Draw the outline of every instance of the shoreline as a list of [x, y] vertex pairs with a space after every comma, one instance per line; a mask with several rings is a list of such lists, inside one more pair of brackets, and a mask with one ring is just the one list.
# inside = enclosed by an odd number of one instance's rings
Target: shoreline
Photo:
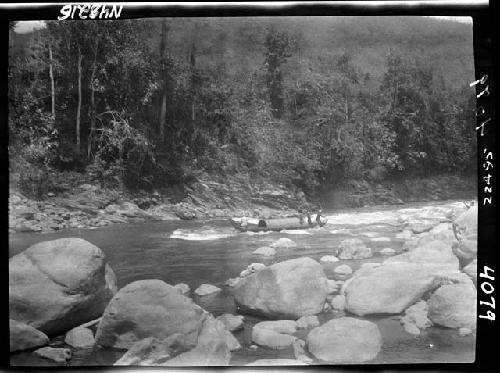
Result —
[[[11, 188], [9, 195], [9, 233], [49, 233], [73, 228], [88, 229], [120, 224], [161, 221], [220, 219], [247, 216], [267, 218], [296, 216], [299, 202], [296, 198], [297, 190], [292, 190], [283, 185], [263, 180], [252, 180], [238, 175], [228, 177], [224, 180], [218, 180], [208, 175], [203, 175], [196, 182], [184, 186], [183, 195], [167, 194], [156, 191], [132, 193], [127, 191], [102, 187], [98, 184], [84, 183], [73, 187], [71, 192], [55, 193], [50, 191], [39, 201], [31, 199]], [[321, 202], [323, 209], [336, 210], [374, 206], [395, 206], [407, 203], [470, 199], [476, 198], [473, 191], [474, 183], [473, 178], [461, 178], [455, 175], [441, 175], [431, 178], [374, 184], [362, 181], [354, 185], [330, 190], [328, 193], [320, 193], [316, 196]]]

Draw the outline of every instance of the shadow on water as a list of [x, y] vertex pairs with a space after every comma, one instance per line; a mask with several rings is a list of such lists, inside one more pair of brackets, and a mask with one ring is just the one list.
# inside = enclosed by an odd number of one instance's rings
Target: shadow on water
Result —
[[[137, 280], [148, 279], [160, 279], [170, 284], [187, 283], [193, 290], [203, 283], [209, 283], [223, 288], [222, 292], [210, 297], [194, 297], [195, 302], [215, 315], [237, 312], [232, 296], [223, 283], [228, 279], [236, 276], [251, 263], [261, 262], [267, 265], [296, 257], [308, 256], [317, 260], [325, 255], [332, 255], [342, 240], [355, 237], [362, 239], [375, 255], [371, 258], [360, 260], [349, 260], [323, 264], [327, 277], [334, 278], [334, 267], [347, 263], [354, 271], [364, 263], [383, 261], [385, 257], [378, 252], [382, 249], [389, 247], [400, 253], [404, 240], [394, 237], [402, 230], [397, 218], [402, 214], [423, 215], [428, 216], [435, 209], [442, 209], [451, 204], [444, 203], [407, 205], [389, 208], [385, 207], [325, 212], [334, 223], [319, 229], [312, 229], [306, 234], [290, 234], [275, 232], [267, 234], [250, 234], [235, 232], [226, 221], [181, 221], [118, 225], [95, 229], [75, 229], [45, 234], [22, 233], [9, 236], [9, 255], [13, 256], [36, 242], [66, 237], [81, 237], [101, 248], [117, 276], [119, 288]], [[376, 359], [368, 363], [382, 364], [391, 363], [470, 362], [474, 360], [475, 339], [473, 335], [460, 337], [456, 330], [437, 327], [428, 328], [418, 338], [406, 333], [401, 326], [398, 316], [364, 318], [377, 323], [383, 338], [383, 347]], [[244, 330], [233, 333], [243, 348], [232, 353], [231, 365], [242, 365], [264, 358], [294, 358], [292, 349], [274, 350], [262, 347], [251, 347], [251, 327], [263, 319], [246, 315]], [[95, 348], [91, 350], [75, 351], [70, 365], [112, 365], [124, 352]], [[298, 244], [296, 249], [280, 250], [274, 258], [265, 258], [251, 254], [256, 248], [268, 245], [282, 237], [290, 238]], [[53, 365], [49, 361], [40, 359], [29, 353], [12, 354], [11, 365]], [[343, 315], [331, 312], [319, 316], [323, 322]], [[64, 346], [63, 336], [50, 341], [54, 346]], [[210, 234], [219, 239], [204, 240], [203, 235]], [[307, 333], [303, 331], [299, 338], [305, 339]]]

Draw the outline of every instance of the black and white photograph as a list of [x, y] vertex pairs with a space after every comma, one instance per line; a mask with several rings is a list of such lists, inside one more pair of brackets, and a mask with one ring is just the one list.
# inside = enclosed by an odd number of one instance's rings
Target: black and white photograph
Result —
[[59, 12], [60, 19], [9, 22], [8, 69], [8, 247], [10, 366], [23, 367], [99, 366], [168, 367], [191, 366], [297, 366], [371, 364], [472, 363], [476, 360], [477, 309], [478, 211], [478, 156], [490, 161], [478, 149], [477, 76], [474, 68], [473, 17], [409, 15], [199, 16], [166, 16], [120, 19], [127, 11], [109, 6], [112, 17], [81, 19], [82, 7]]

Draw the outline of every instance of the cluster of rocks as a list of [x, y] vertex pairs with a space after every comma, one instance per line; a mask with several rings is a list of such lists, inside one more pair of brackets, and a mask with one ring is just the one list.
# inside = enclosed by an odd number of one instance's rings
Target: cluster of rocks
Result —
[[[31, 351], [37, 356], [61, 364], [67, 364], [75, 350], [90, 349], [99, 346], [128, 351], [116, 362], [116, 365], [228, 365], [231, 352], [242, 347], [230, 331], [242, 329], [243, 317], [226, 314], [216, 318], [199, 306], [188, 296], [190, 289], [187, 284], [170, 285], [160, 280], [144, 280], [131, 283], [118, 291], [114, 274], [101, 250], [87, 241], [77, 238], [66, 238], [37, 243], [9, 260], [10, 352]], [[203, 284], [193, 292], [201, 297], [221, 290], [209, 284]], [[53, 347], [51, 339], [62, 334], [67, 347]]]
[[[460, 335], [467, 335], [474, 332], [476, 324], [475, 262], [470, 250], [463, 256], [462, 241], [471, 240], [477, 233], [477, 209], [471, 208], [452, 223], [439, 223], [428, 229], [406, 232], [408, 251], [388, 257], [381, 263], [366, 263], [354, 272], [348, 264], [335, 265], [332, 280], [327, 277], [320, 262], [306, 256], [271, 264], [251, 263], [237, 278], [228, 280], [227, 284], [240, 313], [257, 315], [271, 320], [259, 322], [251, 327], [251, 348], [292, 349], [294, 358], [258, 360], [248, 365], [301, 365], [315, 363], [361, 363], [375, 360], [384, 343], [376, 323], [362, 319], [368, 315], [401, 315], [402, 329], [415, 336], [433, 325], [457, 329]], [[123, 350], [124, 354], [114, 365], [176, 366], [229, 365], [232, 351], [242, 348], [240, 341], [233, 335], [244, 328], [245, 316], [226, 314], [215, 317], [197, 304], [189, 296], [191, 290], [187, 284], [170, 285], [160, 280], [135, 281], [118, 290], [115, 277], [101, 250], [88, 242], [80, 239], [63, 239], [38, 243], [10, 259], [9, 274], [11, 328], [11, 351], [33, 350], [39, 356], [63, 363], [69, 360], [74, 349], [101, 347]], [[332, 263], [338, 261], [371, 257], [372, 253], [361, 240], [345, 240], [334, 255], [322, 257], [322, 263]], [[202, 284], [192, 292], [198, 297], [208, 297], [223, 290], [210, 284]], [[268, 247], [277, 250], [289, 250], [297, 247], [291, 239], [281, 239]], [[50, 346], [50, 338], [65, 333], [65, 342], [70, 348], [57, 349]], [[334, 318], [322, 324], [318, 315], [333, 311]]]
[[[459, 329], [462, 336], [474, 330], [476, 321], [476, 291], [475, 284], [477, 272], [477, 264], [473, 259], [477, 253], [477, 246], [465, 255], [454, 248], [461, 247], [461, 237], [456, 237], [455, 231], [460, 230], [469, 240], [477, 234], [477, 207], [472, 207], [460, 216], [452, 223], [443, 223], [417, 230], [419, 234], [404, 234], [410, 243], [405, 246], [408, 251], [386, 259], [381, 265], [363, 266], [343, 285], [342, 292], [345, 297], [345, 310], [359, 316], [374, 314], [404, 314], [401, 321], [405, 330], [414, 335], [419, 335], [421, 331], [434, 324], [446, 327]], [[463, 261], [468, 265], [462, 266]]]
[[107, 305], [117, 291], [116, 278], [103, 253], [99, 248], [82, 239], [76, 238], [65, 238], [52, 241], [39, 242], [9, 260], [9, 310], [11, 321], [10, 348], [12, 352], [41, 347], [33, 352], [37, 355], [63, 364], [72, 357], [71, 350], [64, 348], [54, 348], [46, 345], [50, 344], [50, 338], [66, 333], [65, 343], [74, 348], [91, 348], [94, 344], [94, 336], [91, 328], [96, 325]]

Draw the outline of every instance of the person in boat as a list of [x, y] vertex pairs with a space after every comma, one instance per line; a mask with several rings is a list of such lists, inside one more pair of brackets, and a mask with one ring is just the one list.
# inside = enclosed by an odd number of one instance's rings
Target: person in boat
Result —
[[297, 199], [299, 200], [299, 204], [297, 209], [299, 213], [300, 222], [302, 225], [306, 217], [309, 225], [312, 225], [311, 215], [314, 209], [314, 206], [310, 203], [306, 201], [304, 193], [302, 191], [297, 194]]

